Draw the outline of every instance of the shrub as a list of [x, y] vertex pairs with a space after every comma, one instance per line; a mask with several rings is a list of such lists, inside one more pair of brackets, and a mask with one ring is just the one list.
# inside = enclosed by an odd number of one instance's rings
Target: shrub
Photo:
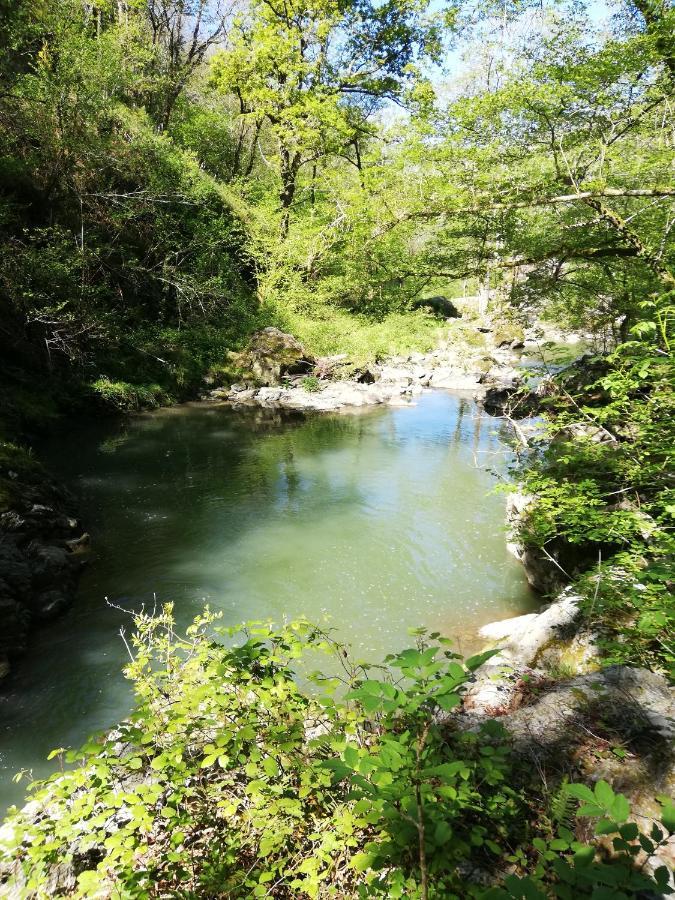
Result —
[[[659, 828], [647, 839], [628, 821], [628, 803], [601, 781], [593, 792], [582, 786], [569, 788], [570, 795], [584, 802], [579, 814], [601, 818], [599, 834], [615, 833], [616, 860], [595, 860], [594, 848], [578, 843], [564, 824], [555, 836], [527, 834], [527, 797], [515, 786], [514, 765], [501, 725], [491, 720], [468, 732], [454, 727], [447, 715], [459, 706], [463, 688], [491, 652], [462, 661], [439, 635], [419, 632], [416, 646], [388, 657], [384, 666], [357, 665], [327, 634], [303, 621], [277, 629], [256, 622], [239, 629], [218, 627], [208, 610], [181, 636], [176, 633], [170, 606], [159, 615], [138, 617], [127, 675], [134, 683], [138, 703], [128, 720], [76, 752], [53, 751], [72, 767], [31, 789], [32, 812], [13, 812], [0, 833], [0, 872], [30, 897], [46, 896], [51, 879], [72, 873], [78, 881], [70, 896], [306, 897], [570, 897], [611, 895], [591, 892], [611, 884], [618, 900], [629, 890], [656, 887], [668, 893], [662, 870], [653, 878], [632, 868], [640, 847], [650, 853], [668, 838]], [[306, 661], [325, 653], [329, 674], [307, 674]], [[478, 867], [495, 886], [490, 891], [464, 874]], [[299, 666], [309, 687], [301, 688], [293, 671]], [[664, 823], [673, 829], [673, 809], [664, 810]], [[500, 885], [505, 864], [515, 873]]]

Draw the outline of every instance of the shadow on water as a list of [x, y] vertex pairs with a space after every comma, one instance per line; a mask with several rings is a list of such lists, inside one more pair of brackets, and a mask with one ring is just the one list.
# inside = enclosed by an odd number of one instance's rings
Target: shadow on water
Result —
[[10, 782], [13, 773], [26, 767], [39, 776], [50, 770], [44, 759], [51, 747], [77, 745], [92, 731], [109, 726], [130, 709], [130, 688], [120, 674], [126, 652], [118, 630], [130, 624], [128, 615], [105, 602], [130, 610], [174, 600], [179, 623], [185, 626], [206, 602], [223, 613], [223, 622], [304, 616], [329, 623], [360, 657], [376, 660], [409, 643], [408, 629], [422, 625], [454, 636], [460, 644], [483, 622], [530, 610], [534, 603], [520, 566], [505, 550], [503, 498], [490, 493], [497, 472], [505, 472], [507, 454], [497, 420], [481, 415], [472, 400], [439, 392], [424, 395], [415, 406], [344, 415], [303, 416], [258, 410], [239, 412], [220, 407], [185, 406], [136, 417], [123, 424], [97, 423], [54, 437], [41, 452], [51, 467], [78, 494], [83, 520], [91, 533], [94, 555], [82, 578], [77, 603], [63, 618], [39, 632], [0, 699], [0, 806], [21, 799], [23, 788]]

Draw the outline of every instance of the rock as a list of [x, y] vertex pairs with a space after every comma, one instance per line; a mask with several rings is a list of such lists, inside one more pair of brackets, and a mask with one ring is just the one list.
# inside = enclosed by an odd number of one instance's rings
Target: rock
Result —
[[484, 714], [493, 714], [497, 711], [510, 709], [523, 672], [529, 672], [538, 665], [538, 657], [546, 646], [568, 635], [579, 615], [580, 597], [567, 588], [558, 599], [539, 613], [520, 616], [489, 624], [479, 629], [479, 635], [487, 641], [489, 645], [499, 649], [498, 653], [478, 670], [476, 680], [465, 693], [465, 708]]
[[353, 373], [354, 380], [358, 383], [363, 384], [374, 384], [378, 379], [378, 375], [371, 370], [372, 369], [365, 368], [357, 370]]
[[317, 357], [313, 373], [320, 379], [327, 379], [332, 377], [342, 368], [348, 365], [348, 358], [347, 354], [338, 354], [331, 356]]
[[536, 413], [539, 406], [539, 397], [535, 392], [526, 390], [519, 372], [510, 366], [492, 367], [480, 380], [485, 387], [484, 393], [476, 397], [489, 415], [500, 416], [507, 415], [515, 419], [526, 418]]
[[227, 394], [217, 399], [226, 399], [236, 405], [247, 405], [258, 406], [270, 409], [281, 409], [324, 412], [335, 411], [348, 407], [357, 407], [386, 403], [398, 405], [409, 402], [408, 398], [422, 390], [420, 386], [411, 384], [409, 379], [404, 380], [379, 381], [372, 384], [349, 381], [322, 382], [319, 390], [308, 391], [301, 384], [287, 387], [265, 387], [255, 390]]
[[56, 589], [51, 589], [41, 593], [37, 597], [31, 604], [31, 609], [34, 610], [36, 617], [39, 621], [48, 621], [54, 618], [69, 606], [70, 602], [68, 596], [63, 591]]
[[556, 556], [557, 546], [554, 541], [548, 550], [548, 555], [538, 548], [526, 544], [521, 540], [520, 533], [528, 508], [536, 498], [519, 490], [508, 493], [506, 501], [506, 517], [509, 528], [507, 540], [507, 549], [522, 563], [528, 582], [533, 589], [542, 594], [552, 593], [560, 588], [567, 579]]
[[72, 602], [83, 560], [83, 552], [89, 540], [87, 535], [77, 536], [78, 520], [65, 511], [71, 500], [67, 493], [52, 482], [44, 472], [31, 468], [13, 482], [11, 508], [5, 509], [0, 517], [0, 680], [6, 674], [13, 659], [26, 649], [29, 629], [39, 622], [52, 618]]
[[233, 361], [237, 367], [247, 374], [251, 380], [260, 385], [268, 386], [277, 384], [283, 375], [306, 374], [313, 370], [316, 360], [307, 354], [302, 344], [293, 336], [273, 327], [268, 327], [253, 335], [248, 347], [241, 353], [234, 356]]
[[574, 423], [559, 430], [553, 437], [551, 441], [552, 444], [567, 443], [575, 441], [584, 440], [594, 443], [611, 444], [615, 445], [618, 443], [615, 437], [608, 431], [601, 426], [590, 423]]
[[429, 381], [430, 386], [434, 388], [458, 390], [475, 390], [479, 383], [480, 375], [476, 373], [468, 373], [452, 367], [439, 367], [432, 372]]
[[486, 389], [480, 400], [484, 409], [489, 415], [496, 416], [503, 416], [509, 411], [510, 403], [516, 392], [517, 388], [511, 385], [499, 384], [491, 384]]
[[432, 311], [437, 315], [444, 318], [459, 318], [461, 315], [454, 303], [449, 299], [442, 296], [434, 296], [427, 298], [421, 298], [414, 301], [412, 307], [416, 309], [422, 308], [426, 308]]
[[31, 563], [32, 577], [32, 584], [34, 589], [45, 588], [61, 580], [69, 580], [72, 562], [66, 549], [62, 547], [51, 545], [46, 545], [34, 540], [27, 548], [27, 556]]
[[67, 549], [72, 553], [81, 553], [87, 550], [90, 545], [91, 540], [89, 534], [85, 532], [78, 538], [66, 540], [64, 543]]
[[8, 595], [12, 597], [16, 602], [25, 602], [30, 595], [32, 575], [30, 567], [24, 555], [13, 541], [6, 538], [0, 541], [0, 584], [4, 585]]
[[537, 657], [537, 665], [541, 667], [548, 672], [566, 672], [573, 675], [584, 674], [598, 670], [600, 666], [600, 652], [598, 646], [599, 635], [594, 632], [583, 631], [573, 636], [571, 640], [567, 640], [563, 637], [559, 640], [554, 640], [543, 648]]
[[579, 614], [580, 597], [568, 588], [563, 591], [559, 598], [540, 612], [503, 620], [483, 626], [479, 631], [480, 636], [500, 644], [500, 653], [490, 661], [490, 665], [506, 665], [516, 668], [520, 666], [528, 667], [536, 665], [538, 655], [544, 646], [562, 635], [576, 620]]
[[513, 324], [505, 324], [496, 329], [493, 336], [494, 343], [496, 347], [501, 348], [507, 347], [511, 349], [524, 346], [525, 338], [525, 332], [519, 325]]
[[[616, 665], [555, 683], [530, 675], [530, 681], [518, 683], [519, 703], [492, 708], [486, 714], [499, 717], [520, 760], [553, 784], [563, 777], [591, 784], [604, 778], [618, 792], [628, 796], [632, 818], [646, 834], [659, 817], [658, 796], [673, 796], [675, 789], [675, 691], [662, 676], [645, 669]], [[645, 863], [652, 870], [664, 864], [671, 869], [675, 858], [675, 840], [671, 841]], [[461, 729], [476, 730], [486, 712], [468, 708], [455, 719]], [[618, 747], [623, 750], [619, 759], [611, 750]]]
[[383, 365], [377, 368], [379, 376], [378, 380], [384, 383], [397, 384], [403, 384], [405, 385], [412, 384], [413, 378], [409, 369], [405, 367], [390, 365]]

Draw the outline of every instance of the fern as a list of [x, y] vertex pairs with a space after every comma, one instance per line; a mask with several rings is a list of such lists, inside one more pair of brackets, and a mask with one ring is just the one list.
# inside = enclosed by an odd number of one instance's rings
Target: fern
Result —
[[574, 824], [576, 807], [577, 805], [574, 798], [567, 791], [568, 780], [566, 776], [551, 799], [549, 811], [550, 820], [553, 827], [555, 829], [561, 826], [572, 829]]

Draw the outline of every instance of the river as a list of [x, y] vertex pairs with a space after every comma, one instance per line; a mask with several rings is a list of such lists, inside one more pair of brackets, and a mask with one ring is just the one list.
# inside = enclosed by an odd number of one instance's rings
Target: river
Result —
[[425, 393], [414, 405], [331, 415], [300, 415], [192, 404], [136, 416], [122, 423], [94, 422], [55, 436], [39, 451], [48, 465], [78, 496], [83, 521], [92, 535], [93, 555], [81, 581], [77, 602], [66, 615], [32, 636], [31, 646], [0, 695], [0, 811], [23, 798], [26, 783], [13, 783], [14, 772], [30, 769], [36, 778], [54, 770], [45, 755], [54, 747], [78, 746], [90, 732], [110, 726], [128, 712], [133, 697], [121, 673], [126, 651], [118, 630], [131, 625], [127, 611], [174, 600], [179, 623], [186, 624], [207, 603], [223, 613], [224, 623], [302, 616], [331, 625], [358, 657], [374, 661], [410, 643], [408, 629], [421, 626], [453, 636], [461, 652], [476, 649], [475, 630], [481, 623], [533, 610], [536, 604], [521, 567], [505, 547], [504, 496], [492, 492], [499, 476], [505, 475], [509, 453], [500, 421], [484, 415], [471, 399], [441, 391]]

